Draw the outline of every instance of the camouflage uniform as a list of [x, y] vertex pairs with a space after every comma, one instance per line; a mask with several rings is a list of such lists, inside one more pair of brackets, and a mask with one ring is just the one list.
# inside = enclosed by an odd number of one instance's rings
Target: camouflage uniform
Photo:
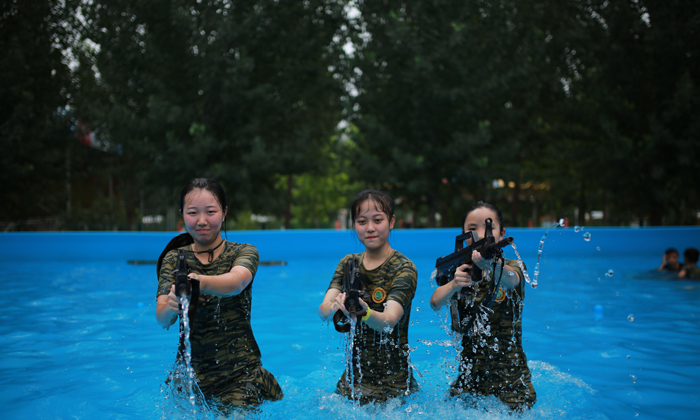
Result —
[[685, 278], [690, 279], [700, 279], [700, 267], [699, 267], [695, 264], [687, 264], [682, 267], [682, 270], [686, 271], [685, 272]]
[[[192, 362], [199, 388], [207, 399], [218, 398], [222, 404], [243, 405], [256, 405], [266, 400], [280, 400], [283, 394], [274, 376], [262, 367], [260, 350], [254, 338], [250, 322], [253, 279], [247, 286], [239, 295], [220, 298], [201, 293], [198, 302], [195, 319], [190, 338], [191, 346]], [[227, 273], [235, 266], [245, 267], [255, 276], [258, 263], [258, 251], [253, 245], [226, 242], [222, 253], [211, 263], [203, 264], [193, 255], [191, 245], [185, 246], [187, 264], [191, 272], [206, 275], [219, 275]], [[172, 250], [164, 258], [159, 277], [158, 296], [168, 294], [175, 280], [173, 272], [177, 266], [177, 250]], [[178, 351], [178, 361], [182, 361], [183, 355]]]
[[[414, 263], [397, 251], [393, 251], [389, 258], [380, 266], [373, 270], [366, 270], [362, 264], [364, 253], [346, 255], [338, 264], [329, 288], [342, 291], [345, 263], [351, 258], [357, 258], [360, 262], [360, 281], [366, 292], [363, 298], [372, 311], [383, 312], [385, 301], [392, 300], [398, 302], [404, 309], [403, 315], [390, 333], [378, 333], [362, 322], [358, 322], [353, 344], [352, 366], [346, 366], [346, 371], [337, 383], [337, 392], [348, 398], [359, 397], [360, 403], [379, 402], [416, 390], [418, 386], [409, 367], [408, 329], [410, 321], [411, 304], [417, 285], [417, 273]], [[353, 380], [351, 384], [347, 377], [351, 371]]]
[[[451, 386], [450, 394], [454, 396], [466, 393], [477, 395], [494, 395], [514, 410], [529, 409], [536, 401], [536, 393], [531, 381], [531, 376], [522, 344], [521, 312], [524, 295], [524, 282], [522, 272], [516, 260], [506, 260], [506, 264], [518, 272], [521, 279], [520, 285], [508, 293], [500, 286], [492, 308], [493, 313], [489, 313], [487, 324], [479, 327], [479, 332], [471, 335], [463, 334], [462, 339], [462, 351], [460, 357], [460, 373]], [[484, 313], [484, 309], [479, 309], [481, 304], [486, 305], [485, 299], [496, 283], [493, 274], [491, 280], [480, 282], [475, 299], [472, 293], [460, 294], [457, 300], [457, 309], [463, 324], [477, 313]], [[453, 330], [457, 323], [453, 320]], [[488, 335], [483, 329], [490, 330]], [[501, 270], [496, 270], [495, 274], [499, 274]]]

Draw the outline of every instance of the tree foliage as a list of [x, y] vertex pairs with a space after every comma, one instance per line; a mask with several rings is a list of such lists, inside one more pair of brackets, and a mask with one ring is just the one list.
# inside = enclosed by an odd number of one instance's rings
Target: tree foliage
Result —
[[[8, 201], [0, 216], [6, 230], [22, 219], [60, 218], [63, 228], [138, 229], [140, 217], [155, 212], [174, 220], [179, 189], [194, 176], [218, 177], [230, 195], [230, 211], [247, 227], [252, 213], [274, 216], [288, 227], [327, 227], [360, 188], [384, 188], [398, 200], [397, 214], [418, 226], [457, 225], [466, 206], [481, 198], [502, 206], [508, 226], [519, 226], [545, 215], [566, 216], [582, 225], [592, 210], [603, 210], [603, 223], [696, 224], [700, 202], [696, 184], [699, 163], [700, 4], [689, 0], [597, 0], [557, 2], [552, 0], [485, 0], [462, 2], [452, 0], [380, 1], [309, 0], [302, 2], [209, 0], [93, 1], [4, 1], [0, 14], [1, 72], [0, 140], [3, 144], [1, 192]], [[82, 146], [76, 138], [84, 125], [103, 142], [99, 149]]]

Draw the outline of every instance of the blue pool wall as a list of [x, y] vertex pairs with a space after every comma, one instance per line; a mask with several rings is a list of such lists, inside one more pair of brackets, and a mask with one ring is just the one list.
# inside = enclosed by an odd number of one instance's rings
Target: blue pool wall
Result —
[[[88, 260], [111, 261], [155, 261], [176, 232], [33, 232], [29, 233], [0, 233], [0, 261], [83, 261]], [[583, 257], [644, 256], [660, 261], [665, 249], [675, 247], [681, 254], [686, 247], [700, 248], [700, 227], [628, 228], [585, 228], [591, 235], [590, 241], [584, 240], [582, 232], [570, 227], [550, 229], [544, 244], [542, 256], [579, 256]], [[280, 261], [322, 258], [340, 259], [344, 254], [362, 251], [362, 246], [352, 230], [267, 230], [263, 231], [227, 231], [228, 241], [250, 243], [258, 247], [261, 261]], [[436, 229], [397, 229], [391, 232], [390, 242], [393, 247], [412, 259], [436, 258], [451, 253], [454, 248], [454, 238], [462, 232], [457, 228]], [[522, 257], [527, 259], [536, 258], [540, 241], [547, 230], [538, 228], [512, 228], [507, 230], [507, 235], [515, 237], [515, 243]], [[506, 250], [506, 257], [514, 257], [513, 251], [509, 246]]]

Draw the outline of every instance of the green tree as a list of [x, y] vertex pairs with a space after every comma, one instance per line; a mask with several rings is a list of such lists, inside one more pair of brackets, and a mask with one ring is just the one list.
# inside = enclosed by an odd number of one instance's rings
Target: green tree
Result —
[[512, 201], [511, 224], [519, 225], [518, 201], [521, 195], [517, 187], [546, 147], [553, 111], [565, 94], [562, 82], [562, 65], [558, 62], [563, 55], [562, 42], [550, 42], [559, 38], [563, 26], [552, 18], [555, 12], [566, 11], [564, 7], [555, 7], [545, 2], [467, 2], [426, 0], [415, 2], [363, 2], [359, 4], [361, 26], [366, 32], [359, 37], [365, 42], [358, 47], [356, 64], [359, 70], [356, 123], [361, 131], [358, 143], [367, 156], [358, 167], [368, 180], [397, 190], [409, 207], [425, 206], [428, 226], [435, 226], [434, 213], [440, 211], [452, 225], [457, 222], [468, 201], [489, 196], [488, 187], [494, 177], [516, 181], [516, 190], [508, 199]]
[[70, 31], [75, 2], [61, 1], [3, 1], [0, 11], [0, 71], [3, 80], [0, 86], [0, 140], [3, 152], [0, 157], [0, 194], [6, 201], [0, 212], [0, 220], [17, 222], [34, 218], [54, 217], [65, 212], [70, 204], [69, 162], [81, 159], [72, 150], [78, 144], [71, 130], [71, 119], [65, 108], [69, 104], [72, 81], [68, 61], [64, 53], [71, 45], [72, 35]]
[[195, 175], [219, 178], [231, 195], [232, 210], [247, 209], [258, 212], [282, 214], [290, 199], [274, 189], [278, 175], [297, 175], [315, 168], [322, 156], [319, 151], [332, 133], [339, 119], [341, 88], [332, 71], [343, 63], [340, 43], [344, 20], [342, 4], [336, 1], [282, 2], [264, 0], [251, 2], [210, 1], [198, 3], [162, 0], [150, 2], [94, 2], [85, 6], [86, 27], [82, 37], [88, 41], [82, 52], [81, 71], [86, 79], [96, 73], [94, 89], [86, 87], [82, 101], [81, 114], [108, 132], [113, 142], [122, 146], [124, 157], [119, 175], [130, 185], [150, 196], [163, 189], [171, 193]]

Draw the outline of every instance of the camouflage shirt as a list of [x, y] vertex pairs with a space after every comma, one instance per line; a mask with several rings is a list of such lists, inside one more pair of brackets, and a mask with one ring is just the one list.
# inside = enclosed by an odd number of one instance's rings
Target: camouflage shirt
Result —
[[[460, 322], [464, 325], [472, 317], [477, 316], [476, 327], [478, 332], [471, 334], [463, 334], [459, 377], [452, 385], [452, 393], [470, 392], [483, 395], [496, 395], [513, 408], [533, 405], [535, 400], [535, 392], [532, 386], [526, 357], [522, 347], [522, 305], [524, 298], [524, 277], [517, 260], [505, 260], [506, 264], [517, 272], [521, 279], [519, 286], [511, 290], [500, 287], [495, 293], [495, 298], [491, 312], [484, 308], [488, 303], [486, 300], [497, 283], [496, 276], [500, 274], [500, 270], [495, 270], [490, 279], [479, 283], [476, 293], [464, 293], [457, 295], [457, 310]], [[453, 330], [456, 324], [453, 316]], [[508, 273], [504, 270], [504, 277]]]
[[[191, 338], [192, 365], [200, 388], [205, 395], [219, 396], [217, 391], [232, 387], [234, 383], [246, 382], [250, 378], [259, 374], [261, 363], [261, 353], [254, 337], [250, 322], [253, 280], [247, 286], [239, 295], [221, 298], [201, 293], [198, 302]], [[245, 267], [255, 276], [258, 264], [258, 251], [253, 245], [226, 242], [222, 253], [210, 264], [203, 264], [193, 255], [191, 245], [180, 248], [191, 252], [186, 252], [186, 261], [190, 271], [205, 275], [219, 275], [227, 273], [235, 266]], [[175, 278], [174, 270], [177, 266], [177, 250], [172, 250], [164, 258], [159, 277], [158, 296], [169, 293]]]
[[683, 271], [685, 271], [685, 278], [690, 279], [700, 279], [700, 267], [699, 267], [695, 264], [685, 264], [682, 268]]
[[385, 302], [389, 300], [398, 302], [404, 309], [403, 315], [390, 333], [379, 333], [359, 321], [355, 334], [353, 349], [352, 366], [345, 370], [352, 369], [353, 384], [348, 383], [345, 373], [338, 383], [338, 391], [347, 397], [352, 397], [353, 389], [355, 395], [360, 395], [367, 399], [379, 401], [403, 394], [408, 389], [412, 389], [417, 386], [409, 368], [408, 328], [410, 323], [411, 304], [417, 285], [417, 272], [414, 264], [402, 254], [394, 250], [387, 260], [380, 266], [372, 270], [365, 269], [363, 262], [364, 253], [346, 255], [338, 264], [329, 288], [342, 290], [345, 263], [351, 258], [357, 258], [360, 262], [360, 281], [365, 290], [365, 301], [372, 311], [383, 312]]

